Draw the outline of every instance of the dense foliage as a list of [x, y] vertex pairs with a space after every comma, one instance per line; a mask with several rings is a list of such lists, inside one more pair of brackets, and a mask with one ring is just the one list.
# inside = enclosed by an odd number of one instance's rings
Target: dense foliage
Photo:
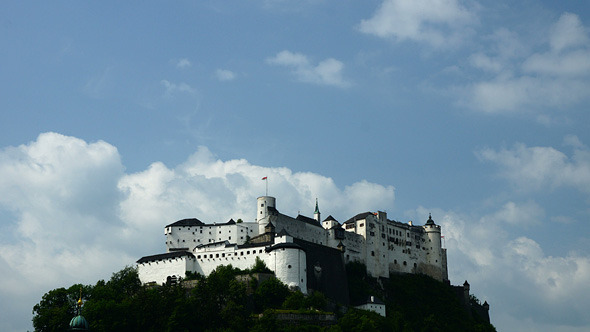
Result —
[[413, 331], [417, 332], [436, 331], [452, 331], [495, 332], [495, 328], [476, 313], [462, 305], [450, 285], [435, 280], [425, 275], [393, 274], [387, 279], [376, 280], [367, 276], [365, 266], [359, 263], [352, 263], [347, 265], [347, 270], [351, 301], [353, 303], [358, 303], [372, 295], [376, 295], [386, 303], [387, 309], [387, 317], [380, 327], [380, 331]]
[[314, 292], [308, 295], [291, 291], [275, 277], [258, 283], [253, 279], [235, 277], [254, 271], [265, 270], [264, 266], [258, 264], [247, 272], [228, 266], [220, 266], [207, 277], [191, 274], [190, 279], [196, 280], [191, 289], [180, 285], [169, 285], [150, 287], [141, 286], [136, 269], [128, 267], [114, 274], [108, 282], [101, 280], [93, 286], [74, 285], [67, 289], [61, 288], [49, 291], [33, 309], [33, 324], [36, 331], [67, 331], [69, 321], [76, 313], [76, 302], [82, 289], [84, 304], [82, 313], [89, 322], [91, 331], [332, 331], [402, 331], [406, 332], [439, 331], [496, 331], [491, 325], [480, 322], [468, 315], [458, 303], [448, 286], [424, 276], [394, 276], [381, 287], [376, 280], [367, 277], [363, 266], [349, 265], [348, 269], [351, 300], [365, 299], [369, 294], [376, 295], [385, 300], [388, 306], [387, 318], [365, 310], [348, 309], [345, 314], [338, 313], [338, 325], [324, 327], [307, 324], [300, 325], [286, 324], [275, 317], [280, 313], [324, 314], [327, 310], [341, 312], [340, 307], [326, 299], [322, 293]]

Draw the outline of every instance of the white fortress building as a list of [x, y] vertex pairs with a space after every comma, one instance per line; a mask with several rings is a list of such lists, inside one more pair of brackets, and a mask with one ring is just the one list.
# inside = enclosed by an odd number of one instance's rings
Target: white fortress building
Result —
[[162, 284], [173, 278], [185, 278], [188, 271], [207, 275], [221, 265], [231, 265], [243, 269], [253, 267], [258, 256], [277, 277], [292, 289], [298, 289], [305, 293], [313, 289], [338, 295], [346, 281], [344, 265], [349, 262], [357, 261], [365, 264], [368, 274], [373, 277], [389, 277], [389, 273], [404, 273], [425, 274], [441, 281], [448, 280], [446, 252], [441, 243], [441, 228], [430, 217], [423, 226], [389, 220], [385, 212], [363, 212], [341, 223], [330, 216], [321, 221], [317, 200], [313, 219], [300, 215], [295, 218], [280, 213], [276, 207], [276, 199], [270, 195], [257, 198], [256, 222], [237, 222], [233, 220], [219, 224], [206, 224], [197, 219], [184, 219], [165, 226], [167, 253], [143, 257], [137, 261], [139, 277], [142, 283]]

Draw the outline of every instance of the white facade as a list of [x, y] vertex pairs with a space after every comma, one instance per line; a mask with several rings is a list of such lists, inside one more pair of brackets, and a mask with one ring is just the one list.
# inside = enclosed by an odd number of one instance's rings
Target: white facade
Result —
[[365, 303], [356, 307], [356, 308], [375, 312], [384, 317], [386, 317], [386, 306], [384, 303], [373, 296], [370, 296], [369, 300]]
[[[294, 243], [293, 238], [341, 250], [344, 262], [358, 261], [366, 265], [368, 274], [374, 277], [388, 277], [391, 272], [427, 274], [438, 280], [447, 280], [446, 251], [441, 245], [441, 229], [430, 217], [425, 226], [416, 226], [387, 219], [386, 212], [367, 212], [359, 214], [341, 224], [330, 216], [323, 221], [319, 221], [319, 210], [316, 202], [315, 219], [299, 215], [295, 218], [280, 214], [276, 208], [276, 199], [267, 195], [257, 198], [256, 222], [245, 222], [237, 223], [232, 220], [222, 224], [206, 224], [196, 219], [185, 219], [165, 226], [167, 254], [144, 257], [138, 261], [138, 271], [142, 283], [154, 282], [160, 284], [166, 281], [168, 276], [185, 277], [186, 271], [207, 275], [220, 265], [230, 265], [243, 269], [253, 267], [258, 256], [279, 279], [289, 286], [307, 292], [306, 250]], [[265, 230], [274, 229], [273, 237], [265, 237]], [[276, 232], [283, 234], [275, 237]]]

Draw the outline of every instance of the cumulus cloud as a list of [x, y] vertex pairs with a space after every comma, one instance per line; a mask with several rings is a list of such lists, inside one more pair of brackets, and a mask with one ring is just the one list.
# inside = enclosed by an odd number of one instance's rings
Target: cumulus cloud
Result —
[[161, 80], [161, 82], [160, 82], [165, 89], [165, 96], [170, 97], [178, 93], [184, 93], [191, 94], [191, 95], [196, 93], [196, 89], [193, 88], [189, 85], [185, 83], [178, 83], [180, 84], [173, 83], [167, 80]]
[[477, 156], [482, 160], [497, 164], [501, 169], [500, 174], [524, 190], [535, 190], [545, 187], [554, 188], [562, 186], [572, 187], [586, 193], [590, 193], [590, 150], [581, 144], [577, 139], [569, 135], [565, 140], [579, 144], [574, 149], [573, 154], [569, 157], [564, 153], [552, 147], [528, 147], [523, 144], [516, 144], [510, 149], [502, 149], [497, 151], [489, 148], [478, 151]]
[[587, 99], [590, 88], [590, 40], [587, 29], [576, 14], [564, 13], [551, 27], [539, 51], [527, 51], [523, 43], [515, 33], [503, 29], [497, 30], [490, 39], [496, 44], [488, 53], [479, 52], [471, 56], [470, 63], [475, 68], [496, 74], [489, 79], [477, 81], [463, 88], [464, 95], [460, 103], [476, 110], [491, 113], [504, 113], [543, 109], [549, 107], [559, 109], [578, 104]]
[[[590, 322], [585, 310], [590, 303], [590, 290], [585, 285], [590, 278], [590, 257], [573, 252], [560, 256], [551, 256], [546, 254], [540, 244], [531, 238], [515, 235], [507, 231], [497, 219], [516, 209], [528, 210], [536, 204], [528, 202], [521, 204], [509, 203], [489, 215], [477, 216], [468, 216], [458, 212], [420, 208], [415, 211], [416, 215], [424, 217], [428, 211], [432, 212], [436, 222], [441, 224], [448, 253], [449, 277], [453, 283], [460, 284], [466, 279], [471, 283], [473, 292], [483, 301], [487, 300], [491, 305], [491, 315], [494, 324], [499, 327], [504, 326], [516, 330], [555, 331], [583, 331]], [[504, 221], [511, 222], [509, 217]]]
[[390, 38], [401, 42], [406, 40], [425, 43], [435, 47], [447, 46], [461, 42], [465, 35], [466, 27], [473, 23], [476, 19], [474, 12], [456, 0], [434, 0], [420, 1], [398, 0], [384, 0], [371, 19], [361, 21], [358, 29], [362, 32], [384, 38]]
[[102, 141], [88, 143], [80, 139], [53, 133], [43, 133], [35, 141], [16, 147], [8, 147], [0, 150], [0, 231], [0, 272], [3, 276], [0, 288], [0, 331], [23, 330], [23, 328], [11, 326], [17, 316], [21, 322], [30, 321], [31, 308], [47, 290], [79, 282], [93, 283], [126, 265], [132, 265], [139, 257], [160, 252], [165, 248], [162, 230], [165, 225], [183, 218], [195, 217], [207, 223], [224, 222], [231, 218], [251, 221], [255, 219], [256, 197], [264, 194], [265, 185], [261, 178], [268, 176], [270, 194], [277, 197], [277, 209], [288, 215], [302, 214], [312, 216], [316, 196], [325, 215], [332, 214], [341, 220], [346, 219], [359, 212], [392, 208], [395, 196], [393, 187], [362, 181], [339, 188], [331, 178], [309, 172], [293, 172], [287, 168], [271, 168], [254, 165], [243, 159], [221, 161], [205, 147], [201, 147], [182, 164], [172, 168], [156, 161], [143, 171], [126, 174], [116, 147]]
[[295, 53], [285, 50], [278, 53], [274, 56], [266, 59], [267, 64], [278, 65], [292, 68], [292, 74], [301, 82], [340, 87], [343, 88], [352, 85], [348, 80], [344, 79], [342, 73], [345, 65], [340, 61], [332, 58], [326, 59], [315, 65], [310, 61], [306, 55], [299, 53]]
[[183, 69], [184, 68], [188, 68], [192, 66], [192, 63], [186, 58], [181, 58], [183, 59], [179, 59], [176, 63], [176, 67], [179, 68]]
[[235, 79], [236, 78], [236, 74], [233, 72], [229, 70], [223, 69], [217, 69], [215, 73], [215, 77], [220, 81], [224, 82], [225, 81], [231, 81]]

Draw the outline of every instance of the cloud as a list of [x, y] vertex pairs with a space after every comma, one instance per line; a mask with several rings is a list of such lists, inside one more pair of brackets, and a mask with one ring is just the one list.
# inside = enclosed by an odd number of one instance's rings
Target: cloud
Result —
[[217, 69], [215, 73], [215, 77], [220, 81], [224, 82], [225, 81], [232, 81], [236, 78], [236, 74], [233, 72], [229, 70], [221, 69]]
[[177, 83], [171, 83], [170, 81], [166, 80], [161, 80], [161, 84], [165, 87], [165, 95], [166, 97], [170, 97], [178, 93], [185, 93], [190, 94], [192, 95], [196, 93], [196, 89], [193, 88], [189, 85], [185, 83], [175, 84]]
[[192, 66], [192, 63], [186, 58], [181, 58], [183, 59], [179, 59], [176, 63], [176, 67], [181, 69], [188, 68]]
[[534, 205], [529, 202], [520, 207], [509, 203], [489, 215], [477, 216], [468, 216], [458, 212], [419, 208], [414, 213], [424, 219], [430, 210], [435, 221], [441, 225], [448, 253], [449, 277], [454, 284], [461, 284], [466, 278], [470, 283], [474, 294], [482, 301], [487, 300], [491, 306], [490, 312], [493, 324], [500, 329], [510, 327], [510, 330], [561, 331], [584, 331], [590, 322], [590, 318], [586, 314], [585, 309], [590, 303], [590, 289], [585, 286], [590, 276], [590, 257], [572, 252], [561, 256], [552, 256], [546, 255], [541, 245], [533, 239], [508, 232], [502, 224], [494, 221], [498, 216], [505, 215], [507, 211]]
[[590, 88], [590, 43], [587, 28], [583, 26], [578, 16], [570, 13], [564, 13], [550, 28], [542, 46], [542, 51], [533, 52], [527, 49], [515, 34], [503, 28], [495, 32], [490, 38], [496, 44], [488, 53], [480, 52], [473, 54], [470, 58], [470, 63], [473, 67], [496, 75], [488, 79], [477, 81], [462, 88], [463, 94], [459, 103], [475, 110], [490, 113], [508, 113], [560, 109], [576, 105], [587, 99]]
[[300, 53], [295, 53], [285, 50], [278, 53], [274, 56], [266, 59], [267, 64], [278, 65], [292, 68], [292, 73], [298, 81], [322, 85], [334, 86], [343, 88], [348, 87], [352, 84], [343, 78], [342, 73], [344, 66], [342, 62], [332, 58], [326, 59], [313, 66], [308, 57]]
[[434, 47], [446, 47], [460, 43], [469, 29], [466, 28], [476, 20], [475, 13], [456, 0], [435, 0], [419, 1], [397, 0], [384, 0], [371, 19], [361, 21], [358, 28], [361, 32], [374, 35], [383, 38], [390, 38], [398, 42], [411, 41], [429, 44]]
[[528, 147], [523, 144], [516, 144], [510, 149], [502, 149], [497, 151], [492, 149], [483, 149], [477, 153], [478, 159], [496, 164], [500, 167], [500, 175], [510, 181], [523, 190], [537, 190], [543, 188], [555, 188], [563, 186], [572, 187], [586, 193], [590, 193], [590, 150], [581, 144], [577, 138], [568, 135], [565, 140], [571, 144], [577, 144], [571, 157], [553, 147]]
[[201, 147], [183, 163], [172, 168], [156, 161], [143, 171], [127, 174], [116, 147], [102, 141], [88, 143], [80, 139], [55, 133], [44, 133], [31, 143], [0, 149], [0, 273], [3, 277], [0, 289], [0, 331], [27, 330], [27, 326], [14, 326], [16, 317], [23, 324], [30, 321], [31, 309], [48, 290], [77, 283], [94, 283], [127, 265], [132, 265], [141, 256], [162, 252], [165, 248], [161, 230], [167, 224], [183, 218], [196, 217], [207, 223], [224, 222], [231, 218], [251, 221], [255, 219], [256, 197], [264, 194], [265, 186], [262, 177], [268, 176], [270, 194], [276, 197], [278, 210], [289, 215], [301, 214], [312, 216], [316, 196], [323, 213], [344, 220], [361, 211], [393, 208], [395, 188], [371, 183], [363, 180], [341, 188], [330, 178], [310, 172], [294, 172], [284, 167], [272, 168], [253, 165], [243, 159], [219, 160], [206, 147]]

